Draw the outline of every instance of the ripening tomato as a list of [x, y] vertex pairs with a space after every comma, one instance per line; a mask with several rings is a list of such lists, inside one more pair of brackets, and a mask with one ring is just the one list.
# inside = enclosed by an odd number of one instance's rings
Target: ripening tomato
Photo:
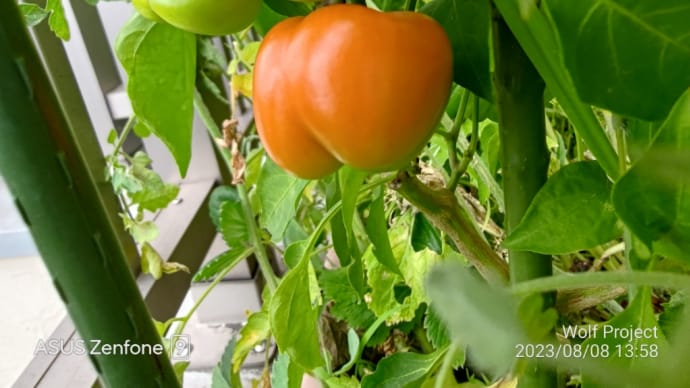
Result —
[[382, 13], [362, 6], [341, 4], [321, 8], [306, 16], [286, 19], [271, 29], [261, 44], [254, 69], [253, 88], [254, 111], [259, 135], [270, 157], [282, 168], [302, 178], [320, 178], [338, 169], [342, 163], [367, 171], [384, 171], [402, 167], [418, 153], [431, 136], [448, 100], [452, 82], [452, 53], [450, 41], [441, 26], [427, 15], [410, 12]]
[[243, 30], [251, 24], [258, 14], [262, 0], [147, 0], [151, 10], [166, 22], [181, 29], [191, 32], [204, 35], [226, 35]]

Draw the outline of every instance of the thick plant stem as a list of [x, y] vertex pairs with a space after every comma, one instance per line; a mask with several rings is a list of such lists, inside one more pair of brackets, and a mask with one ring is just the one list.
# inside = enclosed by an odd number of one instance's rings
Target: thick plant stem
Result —
[[[494, 81], [496, 90], [501, 148], [501, 162], [503, 171], [505, 207], [505, 229], [508, 234], [519, 224], [533, 198], [546, 181], [549, 159], [549, 154], [546, 146], [545, 119], [543, 96], [545, 86], [544, 82], [501, 16], [495, 8], [493, 14], [492, 32], [495, 63]], [[510, 250], [509, 255], [510, 279], [513, 284], [532, 279], [552, 275], [551, 257], [531, 252], [520, 252]], [[544, 369], [535, 362], [527, 366], [525, 374], [519, 378], [519, 387], [556, 387], [556, 374], [553, 370]], [[554, 294], [545, 294], [544, 308], [554, 306]]]
[[398, 176], [393, 183], [394, 188], [408, 201], [426, 216], [432, 224], [448, 235], [458, 249], [489, 283], [500, 285], [505, 285], [508, 281], [508, 267], [505, 261], [495, 252], [476, 227], [471, 217], [464, 208], [460, 206], [454, 194], [449, 190], [445, 188], [434, 189], [422, 183], [415, 177], [403, 171]]

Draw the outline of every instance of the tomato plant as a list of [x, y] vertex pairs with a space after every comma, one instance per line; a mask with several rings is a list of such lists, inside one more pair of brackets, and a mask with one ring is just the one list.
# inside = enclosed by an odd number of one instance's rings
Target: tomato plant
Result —
[[[348, 6], [266, 0], [249, 30], [224, 38], [228, 53], [216, 50], [208, 37], [136, 16], [123, 28], [117, 43], [118, 57], [129, 74], [128, 91], [141, 133], [150, 132], [164, 140], [184, 174], [190, 157], [191, 125], [194, 110], [202, 117], [232, 177], [214, 192], [209, 211], [229, 250], [196, 274], [197, 279], [221, 278], [235, 264], [254, 253], [266, 282], [262, 310], [254, 312], [215, 370], [214, 387], [236, 386], [238, 370], [254, 345], [275, 340], [279, 355], [265, 365], [262, 384], [295, 387], [308, 374], [330, 387], [477, 386], [685, 387], [690, 356], [690, 309], [686, 309], [690, 277], [690, 72], [690, 9], [684, 0], [541, 0], [348, 1]], [[250, 125], [238, 129], [240, 106], [252, 106]], [[207, 20], [190, 8], [184, 20]], [[277, 272], [268, 252], [275, 253], [284, 271]], [[230, 93], [217, 86], [228, 82]]]

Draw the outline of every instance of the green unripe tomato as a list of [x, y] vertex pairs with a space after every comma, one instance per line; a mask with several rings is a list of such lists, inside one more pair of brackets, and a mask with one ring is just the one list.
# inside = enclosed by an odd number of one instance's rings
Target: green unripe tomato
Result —
[[131, 0], [134, 7], [138, 12], [140, 14], [146, 18], [153, 21], [160, 22], [164, 22], [156, 13], [152, 11], [149, 4], [149, 0]]
[[152, 10], [166, 22], [181, 29], [191, 32], [204, 35], [225, 35], [240, 31], [249, 26], [255, 20], [260, 8], [261, 0], [149, 0], [149, 4]]

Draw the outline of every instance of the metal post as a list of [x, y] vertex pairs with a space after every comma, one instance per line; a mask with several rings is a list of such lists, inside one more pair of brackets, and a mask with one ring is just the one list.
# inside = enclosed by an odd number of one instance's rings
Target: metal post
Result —
[[[113, 224], [114, 195], [105, 190], [103, 181], [92, 174], [94, 166], [88, 164], [98, 150], [92, 128], [71, 128], [30, 39], [14, 1], [0, 1], [0, 149], [0, 169], [32, 234], [53, 281], [86, 345], [93, 345], [97, 340], [102, 344], [117, 345], [134, 344], [153, 347], [161, 342], [127, 264], [127, 247], [123, 246], [116, 229], [123, 226]], [[110, 387], [180, 387], [166, 354], [122, 355], [107, 355], [102, 353], [90, 357], [104, 384]], [[84, 144], [94, 145], [85, 149]]]

